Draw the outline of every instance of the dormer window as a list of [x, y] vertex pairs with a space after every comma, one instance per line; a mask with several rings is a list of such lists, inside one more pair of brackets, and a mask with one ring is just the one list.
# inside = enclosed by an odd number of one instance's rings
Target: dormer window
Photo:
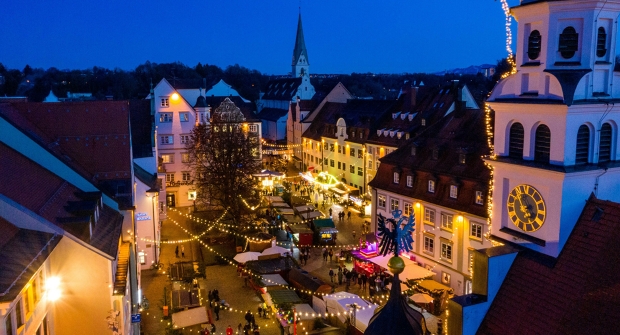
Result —
[[416, 155], [417, 147], [413, 146], [411, 148], [411, 156], [415, 156]]
[[459, 164], [465, 164], [466, 162], [466, 155], [462, 153], [460, 154], [459, 155]]
[[450, 185], [450, 198], [456, 199], [458, 195], [458, 187], [455, 185]]
[[399, 181], [400, 176], [398, 172], [394, 172], [393, 175], [393, 181], [396, 185], [397, 183], [398, 185]]
[[435, 149], [432, 150], [432, 158], [433, 160], [437, 160], [439, 155], [439, 150], [435, 148]]
[[426, 126], [426, 119], [422, 118], [421, 120], [421, 124], [422, 126]]
[[405, 134], [405, 138], [407, 141], [410, 137], [410, 134], [408, 133]]
[[606, 43], [607, 35], [605, 30], [603, 27], [599, 27], [598, 30], [597, 39], [597, 43], [596, 56], [599, 57], [603, 57], [605, 56], [607, 51], [606, 47]]
[[355, 131], [352, 131], [351, 133], [352, 137], [355, 137]]
[[539, 30], [535, 30], [530, 33], [530, 34], [528, 38], [528, 50], [527, 52], [529, 59], [534, 60], [538, 58], [540, 54], [541, 48], [541, 36]]
[[434, 193], [435, 191], [435, 181], [433, 180], [429, 180], [428, 183], [428, 192], [430, 193]]
[[573, 27], [570, 26], [565, 28], [559, 37], [559, 51], [562, 57], [566, 59], [569, 59], [573, 57], [578, 49], [578, 34]]
[[363, 133], [361, 130], [359, 133], [359, 138], [362, 139], [363, 137]]

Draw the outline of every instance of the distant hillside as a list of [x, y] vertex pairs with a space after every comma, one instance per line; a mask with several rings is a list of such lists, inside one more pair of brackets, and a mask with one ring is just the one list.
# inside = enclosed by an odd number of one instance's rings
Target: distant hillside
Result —
[[[492, 64], [483, 64], [481, 65], [473, 65], [465, 68], [461, 68], [449, 69], [443, 71], [432, 73], [440, 76], [447, 74], [466, 75], [475, 75], [479, 73], [485, 74], [488, 70], [490, 68], [496, 69], [497, 66]], [[487, 75], [493, 75], [492, 74]]]

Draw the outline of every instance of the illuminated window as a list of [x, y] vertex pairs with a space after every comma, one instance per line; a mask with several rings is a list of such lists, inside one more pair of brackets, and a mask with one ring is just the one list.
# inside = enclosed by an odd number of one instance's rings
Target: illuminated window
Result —
[[351, 165], [350, 168], [350, 173], [355, 173], [355, 166]]
[[406, 203], [405, 201], [404, 206], [404, 215], [408, 216], [412, 214], [413, 214], [413, 208], [411, 203]]
[[429, 180], [428, 183], [428, 192], [433, 193], [435, 192], [435, 181], [431, 180]]
[[160, 136], [160, 144], [173, 144], [174, 142], [173, 137], [174, 139], [173, 135], [164, 135]]
[[187, 112], [181, 112], [183, 113], [179, 113], [180, 121], [183, 122], [188, 122], [189, 120], [189, 113]]
[[426, 119], [422, 118], [421, 120], [421, 124], [422, 126], [426, 126]]
[[406, 183], [407, 187], [413, 187], [413, 176], [409, 175], [406, 178]]
[[331, 161], [330, 159], [330, 166], [332, 167], [336, 166], [335, 165], [333, 158]]
[[383, 195], [378, 195], [377, 207], [378, 206], [380, 208], [385, 208], [386, 204], [386, 197]]
[[159, 119], [160, 123], [168, 123], [172, 122], [173, 118], [173, 114], [171, 113], [160, 113], [160, 117]]
[[399, 200], [397, 199], [391, 199], [390, 205], [391, 203], [390, 210], [393, 211], [398, 210], [399, 208]]
[[169, 99], [167, 98], [161, 98], [160, 105], [162, 107], [169, 107]]
[[466, 155], [464, 154], [459, 154], [459, 164], [465, 164], [466, 162]]
[[358, 149], [358, 158], [363, 158], [363, 151], [362, 149]]
[[166, 164], [169, 163], [174, 163], [174, 155], [172, 154], [163, 154], [161, 155], [162, 161], [162, 163]]
[[354, 157], [355, 155], [355, 150], [354, 148], [350, 148], [350, 156]]
[[398, 184], [400, 179], [400, 176], [398, 172], [394, 172], [393, 175], [393, 183]]
[[444, 213], [442, 213], [441, 216], [441, 228], [448, 230], [452, 230], [453, 228], [453, 215]]
[[448, 261], [452, 261], [452, 243], [450, 242], [446, 242], [442, 241], [441, 244], [441, 258]]
[[479, 205], [483, 205], [484, 204], [484, 200], [483, 193], [482, 191], [476, 191], [475, 194], [475, 203]]
[[450, 185], [450, 195], [449, 193], [450, 198], [456, 199], [458, 195], [458, 187], [455, 185]]
[[363, 176], [363, 169], [362, 167], [358, 167], [358, 173], [356, 173], [360, 176]]
[[477, 239], [481, 239], [482, 238], [482, 234], [483, 228], [481, 224], [472, 222], [471, 225], [470, 233], [470, 237]]
[[329, 147], [330, 147], [330, 151], [333, 152], [334, 152], [334, 144], [330, 144]]
[[434, 254], [434, 236], [430, 235], [425, 235], [424, 238], [424, 252], [431, 254]]
[[249, 131], [252, 132], [257, 132], [258, 130], [258, 126], [256, 124], [253, 124], [249, 125]]
[[140, 264], [144, 265], [145, 263], [146, 265], [146, 256], [144, 252], [139, 252], [138, 255], [139, 260]]
[[429, 208], [425, 208], [424, 223], [434, 225], [435, 223], [435, 219], [436, 213], [434, 209]]
[[417, 147], [413, 146], [411, 148], [411, 156], [415, 156], [417, 151]]

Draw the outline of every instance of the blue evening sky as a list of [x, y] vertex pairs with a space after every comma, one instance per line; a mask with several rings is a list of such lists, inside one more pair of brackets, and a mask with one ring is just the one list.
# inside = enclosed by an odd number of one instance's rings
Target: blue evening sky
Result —
[[[2, 30], [0, 34], [0, 62], [9, 68], [23, 69], [26, 64], [37, 68], [82, 69], [98, 66], [109, 68], [133, 69], [147, 60], [158, 63], [179, 61], [192, 67], [199, 62], [222, 66], [237, 64], [269, 74], [284, 74], [289, 73], [300, 4], [311, 73], [336, 73], [369, 72], [380, 73], [431, 72], [486, 63], [493, 63], [506, 56], [504, 18], [500, 0], [301, 0], [185, 0], [173, 1], [151, 0], [108, 0], [104, 1], [74, 0], [21, 0], [5, 2], [2, 7]], [[511, 5], [519, 4], [519, 0], [508, 0]]]

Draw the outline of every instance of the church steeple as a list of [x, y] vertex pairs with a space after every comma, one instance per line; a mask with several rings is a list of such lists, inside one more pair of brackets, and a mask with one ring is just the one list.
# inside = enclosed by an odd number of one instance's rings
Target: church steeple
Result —
[[302, 24], [301, 13], [299, 13], [297, 31], [295, 45], [293, 53], [292, 64], [292, 72], [295, 77], [305, 76], [309, 74], [309, 66], [308, 55], [305, 43]]

